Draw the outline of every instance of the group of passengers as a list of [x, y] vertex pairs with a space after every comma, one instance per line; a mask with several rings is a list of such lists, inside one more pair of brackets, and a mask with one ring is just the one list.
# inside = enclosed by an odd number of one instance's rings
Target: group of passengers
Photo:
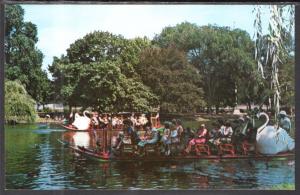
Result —
[[[108, 127], [106, 126], [110, 123], [111, 117], [109, 115], [105, 114], [101, 114], [101, 115], [96, 112], [94, 112], [92, 113], [91, 122], [91, 126], [94, 128], [103, 128]], [[122, 121], [119, 122], [122, 123]]]
[[145, 131], [143, 135], [139, 135], [139, 132], [135, 129], [131, 120], [127, 119], [128, 120], [124, 120], [124, 126], [123, 131], [119, 134], [116, 145], [113, 147], [118, 151], [123, 144], [131, 144], [136, 145], [137, 150], [139, 155], [144, 155], [145, 145], [159, 145], [159, 149], [161, 153], [167, 156], [171, 155], [171, 145], [179, 145], [183, 147], [183, 153], [187, 154], [191, 152], [192, 148], [195, 144], [204, 144], [209, 143], [217, 146], [222, 143], [231, 143], [231, 139], [233, 134], [233, 130], [229, 122], [223, 123], [222, 121], [215, 125], [215, 127], [210, 131], [207, 130], [205, 124], [201, 124], [199, 128], [196, 132], [192, 131], [190, 128], [184, 129], [180, 120], [173, 119], [171, 122], [165, 122], [164, 127], [158, 128], [151, 127], [150, 125], [145, 126]]
[[124, 124], [125, 119], [126, 120], [130, 120], [132, 122], [133, 126], [134, 127], [138, 129], [144, 126], [148, 123], [148, 120], [144, 113], [139, 115], [138, 114], [132, 113], [131, 116], [127, 117], [123, 115], [113, 114], [114, 115], [104, 114], [100, 115], [96, 112], [93, 112], [92, 115], [91, 120], [91, 124], [94, 129], [104, 128], [107, 127], [108, 124], [111, 123], [113, 129], [122, 129]]

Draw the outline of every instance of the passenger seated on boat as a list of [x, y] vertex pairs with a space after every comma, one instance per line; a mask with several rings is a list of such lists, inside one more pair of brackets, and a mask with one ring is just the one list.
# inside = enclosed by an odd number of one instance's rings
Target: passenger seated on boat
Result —
[[189, 141], [189, 143], [187, 147], [184, 151], [186, 153], [190, 153], [190, 152], [192, 148], [195, 144], [202, 144], [206, 143], [207, 137], [208, 132], [207, 129], [206, 129], [204, 124], [201, 124], [199, 130], [198, 128], [197, 134], [195, 138]]
[[115, 116], [113, 116], [112, 119], [112, 127], [115, 128], [116, 128], [117, 124], [117, 122], [118, 118]]
[[219, 124], [215, 123], [211, 124], [213, 125], [213, 128], [209, 131], [208, 135], [208, 139], [209, 143], [216, 145], [217, 145], [217, 143], [219, 140], [220, 136], [220, 132], [221, 126]]
[[138, 116], [135, 117], [136, 122], [135, 129], [139, 131], [141, 131], [145, 130], [145, 126], [150, 126], [145, 124], [144, 124], [140, 121]]
[[181, 139], [181, 141], [182, 145], [186, 146], [189, 142], [190, 140], [194, 138], [195, 134], [195, 132], [189, 127], [187, 127], [183, 132], [181, 136], [182, 141]]
[[184, 131], [180, 120], [173, 120], [173, 122], [171, 126], [170, 136], [171, 140], [170, 149], [172, 155], [175, 154], [176, 154], [186, 146], [184, 140], [185, 142], [183, 135], [183, 131]]
[[290, 133], [291, 127], [291, 122], [288, 116], [287, 115], [286, 111], [283, 110], [279, 112], [278, 116], [279, 122], [279, 126], [285, 130], [286, 130], [287, 133]]
[[149, 125], [147, 128], [147, 132], [148, 132], [146, 136], [143, 137], [145, 138], [141, 140], [138, 144], [139, 150], [139, 154], [142, 154], [143, 150], [146, 144], [147, 145], [153, 145], [157, 143], [158, 143], [159, 139], [159, 135], [157, 134], [159, 134], [156, 128], [154, 128], [150, 129]]
[[98, 113], [96, 112], [94, 112], [91, 120], [93, 129], [95, 129], [99, 128], [99, 126]]
[[140, 115], [138, 119], [137, 119], [139, 124], [144, 126], [145, 125], [148, 123], [148, 119], [146, 118], [145, 114], [141, 114], [141, 117]]
[[109, 125], [109, 121], [107, 115], [103, 115], [99, 117], [98, 118], [99, 122], [99, 126], [100, 128], [104, 128], [107, 127], [108, 123]]
[[176, 122], [176, 126], [178, 134], [178, 137], [181, 138], [182, 137], [184, 132], [184, 127], [183, 129], [182, 123], [180, 119], [177, 119]]
[[144, 129], [144, 131], [141, 131], [137, 132], [141, 141], [145, 141], [146, 140], [151, 139], [151, 127], [149, 126], [145, 126]]
[[128, 121], [130, 122], [125, 122], [127, 121], [125, 120], [123, 122], [123, 129], [125, 130], [125, 134], [127, 134], [131, 137], [132, 143], [132, 144], [137, 145], [140, 140], [141, 140], [138, 135], [138, 134], [134, 128], [133, 125], [133, 123], [131, 123], [130, 120], [127, 120]]
[[132, 123], [133, 127], [136, 127], [137, 120], [135, 115], [133, 112], [130, 117], [130, 119]]
[[170, 137], [172, 145], [174, 143], [178, 143], [180, 142], [179, 135], [179, 129], [177, 125], [177, 121], [175, 118], [172, 122], [172, 123], [170, 131]]
[[109, 124], [109, 116], [108, 115], [104, 115], [103, 120], [104, 124], [107, 125]]
[[119, 149], [122, 143], [122, 141], [124, 138], [124, 132], [119, 132], [117, 138], [116, 137], [116, 142], [114, 146], [112, 147], [118, 149]]
[[170, 155], [170, 151], [171, 137], [170, 132], [171, 134], [170, 129], [170, 124], [169, 122], [165, 122], [164, 128], [162, 136], [161, 141], [162, 142], [164, 147], [163, 150], [163, 151], [167, 156]]
[[118, 150], [122, 145], [123, 144], [130, 144], [137, 145], [138, 142], [139, 144], [140, 139], [138, 135], [134, 130], [132, 126], [132, 122], [128, 119], [123, 121], [123, 133], [124, 135], [117, 147]]
[[123, 117], [122, 115], [118, 117], [116, 123], [116, 128], [119, 129], [123, 129], [123, 120], [124, 122]]
[[231, 139], [233, 132], [231, 125], [228, 121], [227, 123], [226, 121], [225, 126], [224, 128], [223, 126], [220, 130], [220, 143], [231, 143]]
[[148, 121], [148, 123], [151, 123], [152, 127], [159, 128], [160, 126], [160, 121], [159, 114], [158, 112], [155, 116], [151, 114], [149, 115], [149, 119], [151, 120], [149, 120], [146, 118]]

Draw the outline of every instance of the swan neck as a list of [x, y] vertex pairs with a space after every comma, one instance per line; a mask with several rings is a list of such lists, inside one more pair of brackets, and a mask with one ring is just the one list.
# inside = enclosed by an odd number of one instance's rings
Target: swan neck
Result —
[[267, 125], [269, 121], [269, 118], [267, 114], [265, 113], [261, 113], [262, 116], [263, 114], [266, 118], [266, 121], [262, 126], [258, 128], [257, 132], [260, 133]]
[[84, 117], [87, 117], [86, 114], [87, 111], [84, 111], [83, 113]]

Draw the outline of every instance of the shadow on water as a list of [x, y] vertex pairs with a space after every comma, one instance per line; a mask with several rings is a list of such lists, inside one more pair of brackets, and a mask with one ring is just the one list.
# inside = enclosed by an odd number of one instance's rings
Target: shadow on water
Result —
[[57, 139], [65, 138], [84, 145], [91, 146], [95, 143], [94, 135], [84, 132], [66, 132], [57, 126], [49, 125], [45, 126], [41, 125], [19, 125], [12, 127], [5, 126], [6, 178], [6, 189], [49, 189], [53, 190], [58, 189], [259, 189], [283, 183], [295, 183], [295, 165], [294, 161], [279, 160], [269, 161], [247, 160], [208, 160], [168, 162], [115, 162], [103, 163], [75, 154], [70, 150], [57, 141]]

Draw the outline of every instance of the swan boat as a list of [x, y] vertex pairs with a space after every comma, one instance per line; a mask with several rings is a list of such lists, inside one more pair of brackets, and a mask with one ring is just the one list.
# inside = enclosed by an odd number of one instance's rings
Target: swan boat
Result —
[[290, 160], [294, 159], [295, 155], [293, 152], [284, 152], [272, 155], [267, 155], [259, 153], [247, 154], [248, 155], [234, 154], [212, 155], [203, 154], [201, 155], [186, 155], [166, 156], [155, 153], [143, 156], [136, 155], [133, 153], [127, 153], [123, 155], [119, 155], [117, 156], [112, 153], [105, 152], [101, 151], [98, 151], [80, 146], [72, 145], [65, 141], [57, 140], [67, 147], [71, 149], [73, 152], [92, 159], [102, 162], [134, 161], [135, 162], [139, 161], [148, 162], [163, 162], [182, 161], [205, 160], [224, 160], [228, 159], [235, 160], [241, 159], [268, 160], [274, 160], [272, 159], [281, 160]]
[[75, 119], [72, 124], [66, 125], [61, 124], [61, 126], [65, 129], [72, 131], [85, 131], [92, 130], [91, 125], [90, 127], [91, 119], [88, 117], [87, 117], [86, 113], [88, 113], [88, 111], [84, 111], [83, 114], [83, 116], [80, 116], [77, 112], [75, 115]]
[[[232, 152], [235, 147], [231, 144], [227, 144], [233, 149], [229, 150], [224, 150], [225, 152], [218, 153], [217, 155], [212, 154], [204, 150], [204, 154], [199, 152], [197, 155], [177, 155], [167, 156], [159, 154], [156, 150], [152, 148], [152, 153], [147, 154], [140, 156], [135, 154], [135, 150], [133, 145], [128, 145], [127, 152], [116, 155], [113, 152], [109, 153], [108, 150], [109, 147], [106, 142], [103, 151], [98, 151], [81, 146], [73, 145], [64, 141], [59, 141], [66, 144], [71, 150], [84, 156], [99, 160], [100, 161], [167, 161], [190, 160], [211, 160], [234, 159], [259, 159], [263, 160], [278, 159], [289, 159], [294, 158], [295, 155], [293, 151], [294, 149], [294, 140], [289, 136], [285, 130], [281, 128], [277, 128], [273, 126], [268, 126], [269, 120], [269, 116], [265, 113], [262, 112], [257, 114], [257, 117], [266, 116], [266, 121], [263, 125], [258, 128], [256, 136], [256, 152], [242, 152], [242, 154], [237, 154], [236, 152]], [[209, 148], [205, 143], [204, 145]]]

